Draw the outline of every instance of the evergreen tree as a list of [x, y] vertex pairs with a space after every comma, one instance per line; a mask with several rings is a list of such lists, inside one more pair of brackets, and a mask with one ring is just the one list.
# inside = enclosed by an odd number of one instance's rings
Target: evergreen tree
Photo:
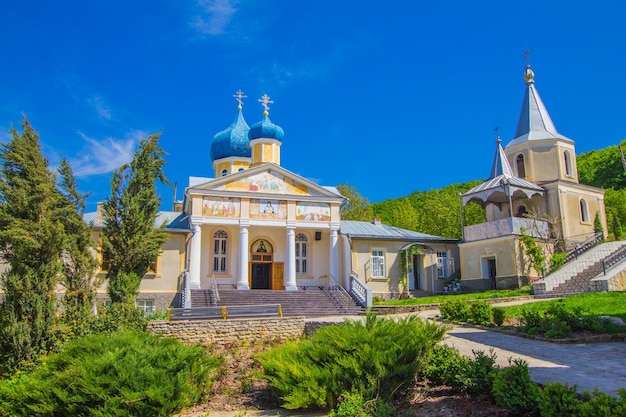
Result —
[[56, 302], [55, 289], [61, 269], [60, 255], [64, 244], [64, 228], [63, 223], [64, 211], [60, 209], [62, 197], [55, 187], [55, 176], [48, 168], [48, 162], [42, 155], [38, 135], [25, 117], [22, 123], [23, 130], [21, 136], [15, 128], [10, 129], [11, 138], [7, 144], [0, 144], [0, 257], [9, 267], [1, 276], [1, 286], [5, 293], [0, 320], [0, 364], [4, 371], [13, 370], [24, 364], [32, 363], [39, 354], [47, 352], [52, 344], [52, 333], [56, 315]]
[[89, 313], [93, 306], [96, 291], [96, 287], [99, 283], [93, 278], [97, 262], [94, 256], [94, 247], [91, 232], [91, 227], [82, 220], [85, 208], [85, 200], [89, 194], [80, 194], [77, 189], [77, 184], [72, 170], [67, 160], [63, 158], [57, 172], [60, 177], [59, 187], [63, 198], [62, 202], [65, 213], [63, 218], [66, 234], [66, 239], [62, 256], [63, 273], [62, 280], [65, 287], [64, 302], [66, 320], [71, 322], [77, 315]]
[[160, 133], [141, 140], [130, 164], [126, 164], [115, 171], [111, 183], [111, 195], [103, 204], [103, 216], [104, 228], [102, 238], [103, 258], [108, 262], [108, 271], [107, 275], [109, 296], [114, 303], [132, 304], [138, 291], [141, 279], [155, 261], [167, 236], [165, 225], [155, 226], [160, 203], [160, 199], [156, 189], [156, 180], [169, 185], [163, 170], [165, 163], [163, 157], [165, 153], [158, 143]]

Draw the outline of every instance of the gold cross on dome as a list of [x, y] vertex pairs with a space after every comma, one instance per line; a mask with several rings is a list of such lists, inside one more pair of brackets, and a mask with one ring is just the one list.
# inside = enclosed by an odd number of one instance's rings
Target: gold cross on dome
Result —
[[264, 105], [265, 112], [268, 112], [269, 114], [269, 105], [267, 104], [274, 104], [274, 101], [270, 100], [270, 97], [266, 94], [264, 94], [261, 99], [258, 99], [258, 102], [262, 103], [263, 107]]
[[233, 97], [237, 99], [240, 108], [241, 107], [243, 106], [243, 102], [242, 99], [247, 97], [241, 89], [239, 89], [234, 95], [233, 93]]
[[522, 55], [525, 59], [526, 63], [526, 65], [529, 65], [529, 60], [530, 60], [529, 56], [532, 49], [531, 49], [527, 47]]

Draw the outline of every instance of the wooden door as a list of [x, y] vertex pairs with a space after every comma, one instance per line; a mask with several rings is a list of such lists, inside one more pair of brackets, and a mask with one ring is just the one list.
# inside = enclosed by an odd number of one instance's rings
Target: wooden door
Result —
[[272, 284], [271, 288], [274, 290], [284, 290], [284, 263], [279, 263], [275, 262], [273, 263], [272, 280]]

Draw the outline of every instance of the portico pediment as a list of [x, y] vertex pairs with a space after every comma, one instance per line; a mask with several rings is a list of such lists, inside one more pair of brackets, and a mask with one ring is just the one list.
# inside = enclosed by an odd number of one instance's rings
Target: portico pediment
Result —
[[322, 187], [279, 166], [274, 164], [267, 164], [219, 178], [211, 180], [205, 183], [196, 185], [192, 188], [196, 190], [206, 190], [269, 194], [300, 196], [325, 197], [341, 197], [338, 193], [332, 191], [325, 187]]

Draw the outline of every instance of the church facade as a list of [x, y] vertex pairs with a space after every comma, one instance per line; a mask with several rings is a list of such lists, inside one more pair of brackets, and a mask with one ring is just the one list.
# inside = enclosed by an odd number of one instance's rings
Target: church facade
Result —
[[[390, 298], [410, 291], [441, 292], [446, 279], [459, 269], [458, 240], [438, 237], [384, 225], [375, 219], [371, 222], [341, 221], [340, 210], [346, 199], [334, 186], [321, 186], [280, 166], [280, 155], [284, 134], [284, 130], [269, 119], [269, 105], [273, 103], [266, 94], [259, 100], [264, 107], [263, 119], [249, 127], [243, 116], [243, 92], [233, 95], [239, 102], [237, 114], [232, 124], [212, 138], [210, 149], [214, 172], [214, 177], [190, 177], [182, 201], [176, 202], [173, 212], [160, 212], [157, 224], [165, 223], [170, 235], [153, 269], [143, 278], [137, 303], [148, 310], [182, 305], [185, 290], [208, 289], [224, 289], [244, 291], [271, 290], [297, 291], [340, 286], [347, 290], [360, 288], [362, 293], [369, 292], [371, 297]], [[95, 242], [99, 239], [103, 224], [99, 211], [87, 215], [86, 220], [93, 222]], [[106, 300], [106, 286], [99, 289], [98, 299]], [[106, 279], [106, 271], [100, 270], [99, 274]]]

